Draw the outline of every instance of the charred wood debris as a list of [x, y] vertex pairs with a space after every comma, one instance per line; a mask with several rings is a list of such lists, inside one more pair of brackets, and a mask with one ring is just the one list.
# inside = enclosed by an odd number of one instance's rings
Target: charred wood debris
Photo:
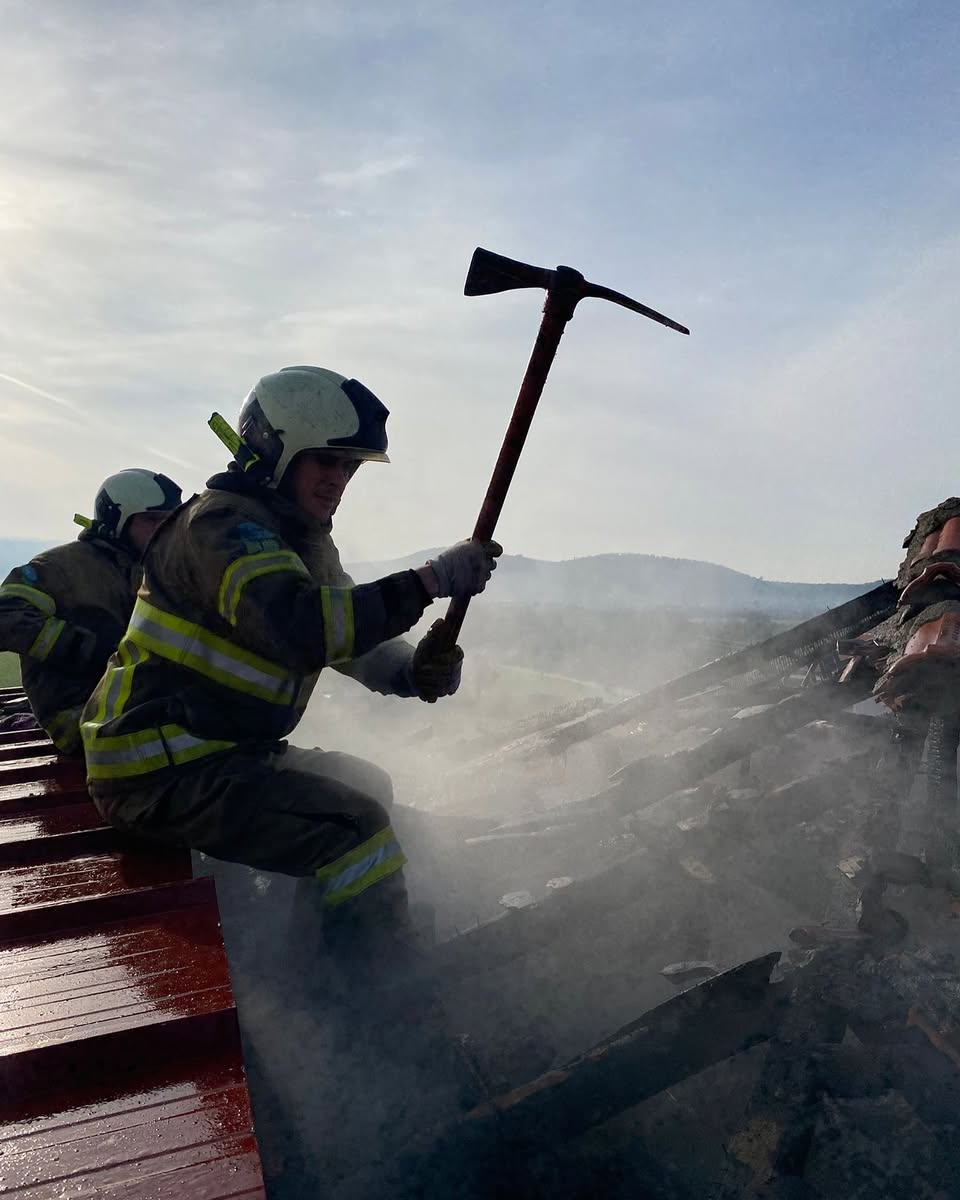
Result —
[[[514, 888], [500, 897], [499, 916], [445, 933], [427, 956], [440, 1025], [420, 1013], [415, 1022], [455, 1047], [457, 1086], [434, 1085], [440, 1055], [403, 1077], [420, 1098], [379, 1117], [377, 1162], [355, 1171], [341, 1163], [336, 1194], [345, 1196], [544, 1197], [951, 1197], [960, 1195], [960, 978], [957, 957], [960, 875], [957, 859], [956, 721], [899, 716], [872, 702], [871, 631], [895, 612], [897, 590], [886, 584], [848, 604], [618, 704], [574, 707], [466, 745], [467, 763], [449, 774], [461, 796], [480, 764], [497, 771], [506, 790], [527, 771], [587, 758], [607, 776], [604, 786], [517, 818], [479, 817], [458, 826], [454, 871]], [[278, 1196], [298, 1195], [304, 1180], [332, 1177], [302, 1126], [277, 1157]], [[259, 1114], [267, 1133], [283, 1103], [277, 1099]], [[270, 1051], [250, 1046], [256, 1062]]]

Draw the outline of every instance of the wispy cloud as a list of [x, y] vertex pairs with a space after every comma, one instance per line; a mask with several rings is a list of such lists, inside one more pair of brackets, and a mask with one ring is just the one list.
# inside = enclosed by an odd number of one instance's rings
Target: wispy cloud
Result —
[[0, 373], [0, 380], [40, 397], [71, 413], [74, 417], [82, 417], [83, 413], [80, 407], [74, 403], [24, 381], [12, 377], [6, 374]]
[[[346, 556], [381, 558], [458, 537], [472, 525], [536, 329], [540, 299], [524, 293], [466, 300], [459, 293], [475, 244], [551, 266], [562, 260], [691, 324], [687, 340], [604, 305], [582, 306], [565, 339], [503, 518], [509, 549], [555, 557], [601, 550], [646, 550], [714, 559], [764, 574], [812, 578], [878, 575], [897, 556], [901, 532], [939, 486], [951, 491], [947, 454], [927, 439], [953, 409], [957, 362], [952, 340], [959, 180], [955, 163], [959, 20], [949, 3], [847, 1], [814, 11], [779, 0], [595, 5], [559, 0], [548, 12], [516, 5], [237, 2], [137, 4], [8, 3], [0, 66], [0, 352], [20, 454], [0, 481], [0, 501], [25, 534], [46, 534], [99, 480], [135, 453], [175, 464], [197, 487], [222, 457], [204, 422], [213, 407], [230, 414], [258, 375], [290, 361], [317, 361], [363, 377], [392, 408], [393, 467], [360, 475], [337, 521]], [[877, 500], [881, 472], [898, 481]]]
[[405, 154], [397, 157], [363, 162], [352, 168], [333, 170], [320, 170], [316, 181], [322, 186], [348, 190], [383, 180], [398, 173], [412, 169], [418, 162], [413, 154]]

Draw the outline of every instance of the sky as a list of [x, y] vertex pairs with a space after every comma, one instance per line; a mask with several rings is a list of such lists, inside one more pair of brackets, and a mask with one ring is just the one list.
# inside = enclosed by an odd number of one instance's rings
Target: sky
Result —
[[956, 394], [960, 371], [960, 11], [953, 0], [647, 0], [256, 2], [252, 0], [0, 0], [0, 383], [5, 459], [0, 478], [0, 536], [68, 539], [104, 476], [129, 465], [166, 471], [191, 493], [224, 464], [224, 452], [205, 424], [214, 409], [232, 421], [259, 376], [296, 362], [322, 365], [360, 379], [388, 405], [391, 465], [368, 464], [352, 481], [334, 529], [344, 560], [389, 559], [470, 535], [536, 334], [543, 292], [464, 298], [463, 280], [475, 245], [542, 266], [568, 265], [689, 325], [689, 339], [609, 304], [584, 300], [566, 331], [497, 530], [507, 552], [552, 560], [619, 551], [702, 559], [772, 579], [851, 582], [893, 575], [915, 515], [960, 490]]

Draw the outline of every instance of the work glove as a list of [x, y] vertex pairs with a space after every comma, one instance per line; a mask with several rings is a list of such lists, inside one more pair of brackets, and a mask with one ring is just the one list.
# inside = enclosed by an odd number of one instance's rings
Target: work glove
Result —
[[496, 560], [502, 553], [502, 547], [495, 541], [482, 541], [472, 539], [462, 541], [443, 551], [434, 559], [428, 561], [428, 566], [432, 569], [438, 584], [437, 597], [471, 597], [483, 591], [497, 565]]
[[418, 697], [428, 703], [434, 703], [439, 697], [453, 695], [460, 685], [463, 657], [463, 650], [458, 646], [440, 648], [440, 637], [445, 622], [441, 619], [433, 623], [427, 633], [419, 642], [414, 653], [411, 666], [412, 683]]

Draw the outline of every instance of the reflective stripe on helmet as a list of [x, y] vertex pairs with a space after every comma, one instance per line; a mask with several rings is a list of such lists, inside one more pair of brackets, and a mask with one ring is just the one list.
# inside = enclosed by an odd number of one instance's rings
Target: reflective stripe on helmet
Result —
[[48, 617], [36, 638], [28, 650], [28, 656], [43, 661], [47, 659], [64, 629], [66, 624], [63, 619], [55, 617]]
[[52, 616], [56, 610], [56, 606], [52, 597], [38, 589], [25, 584], [11, 583], [0, 584], [0, 599], [10, 597], [26, 601], [48, 616]]
[[229, 564], [223, 575], [218, 594], [218, 612], [229, 624], [235, 626], [240, 602], [244, 588], [255, 579], [264, 575], [280, 571], [288, 571], [310, 579], [309, 572], [299, 556], [288, 550], [270, 550], [240, 557]]
[[296, 696], [300, 678], [285, 669], [210, 632], [201, 626], [170, 614], [138, 597], [124, 641], [140, 647], [172, 662], [192, 669], [221, 685], [275, 704], [291, 705]]
[[328, 908], [336, 906], [359, 895], [372, 885], [400, 870], [407, 861], [393, 830], [388, 826], [378, 833], [329, 865], [318, 869], [314, 874], [322, 889], [321, 905]]

